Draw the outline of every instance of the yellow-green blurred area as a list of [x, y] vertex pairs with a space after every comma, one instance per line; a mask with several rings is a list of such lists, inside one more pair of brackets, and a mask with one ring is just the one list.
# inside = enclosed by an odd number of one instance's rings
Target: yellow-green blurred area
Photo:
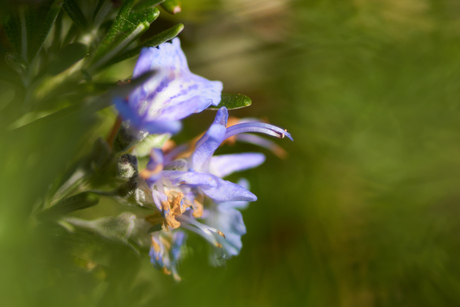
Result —
[[[259, 198], [242, 213], [247, 229], [240, 255], [228, 261], [225, 267], [215, 268], [208, 265], [208, 244], [202, 239], [190, 233], [187, 256], [178, 267], [183, 281], [178, 284], [152, 267], [147, 256], [139, 257], [119, 247], [110, 247], [114, 256], [108, 266], [76, 261], [74, 269], [63, 263], [61, 252], [65, 244], [87, 244], [80, 238], [73, 242], [48, 239], [22, 220], [69, 163], [68, 158], [89, 150], [97, 134], [107, 133], [114, 117], [111, 110], [101, 112], [97, 121], [73, 114], [45, 126], [19, 132], [0, 143], [1, 172], [0, 185], [0, 294], [10, 306], [150, 306], [460, 306], [460, 109], [460, 3], [453, 0], [316, 0], [293, 1], [273, 0], [184, 0], [181, 14], [173, 16], [161, 13], [165, 25], [182, 22], [186, 25], [180, 37], [192, 71], [210, 79], [223, 81], [225, 93], [244, 93], [253, 99], [253, 106], [229, 113], [241, 117], [261, 117], [288, 130], [295, 140], [276, 140], [289, 154], [284, 160], [266, 151], [267, 159], [263, 166], [240, 174], [250, 180], [252, 190]], [[215, 113], [209, 111], [186, 118], [179, 140], [185, 140], [203, 131], [211, 122]], [[234, 152], [261, 150], [252, 145], [237, 145], [229, 149]], [[4, 101], [13, 94], [3, 87], [0, 91], [0, 112]], [[127, 71], [132, 71], [132, 61], [121, 65]]]

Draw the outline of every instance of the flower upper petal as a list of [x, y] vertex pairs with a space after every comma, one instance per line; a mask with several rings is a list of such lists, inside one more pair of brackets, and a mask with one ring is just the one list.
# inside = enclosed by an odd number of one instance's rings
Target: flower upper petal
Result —
[[179, 38], [175, 38], [169, 43], [164, 43], [158, 46], [158, 48], [152, 47], [142, 49], [137, 63], [134, 69], [133, 76], [135, 78], [148, 71], [165, 68], [175, 71], [179, 71], [190, 72], [185, 55], [180, 46], [180, 42]]
[[164, 178], [168, 179], [173, 186], [186, 185], [191, 187], [195, 187], [208, 188], [217, 187], [218, 183], [216, 181], [216, 177], [212, 175], [206, 173], [177, 171], [163, 171], [162, 173]]
[[[229, 202], [224, 202], [219, 204], [219, 208], [220, 210], [237, 209], [244, 209], [248, 207], [249, 203], [248, 201], [227, 201]], [[250, 189], [249, 182], [244, 178], [242, 178], [236, 183], [245, 189], [248, 190]]]
[[156, 74], [132, 92], [124, 105], [117, 103], [116, 105], [123, 119], [131, 121], [132, 125], [141, 130], [147, 130], [151, 133], [165, 133], [164, 129], [171, 128], [165, 132], [177, 133], [180, 128], [177, 123], [169, 126], [165, 124], [157, 125], [153, 122], [162, 120], [167, 121], [177, 121], [197, 112], [200, 112], [211, 105], [218, 105], [221, 99], [221, 93], [223, 86], [220, 81], [211, 81], [190, 72], [185, 56], [180, 47], [180, 42], [178, 38], [169, 43], [162, 44], [157, 48], [143, 48], [141, 54], [134, 70], [133, 77], [139, 76], [146, 72], [156, 70]]
[[217, 176], [209, 175], [214, 177], [216, 182], [217, 182], [217, 186], [213, 187], [214, 186], [206, 187], [202, 187], [203, 192], [212, 199], [217, 202], [238, 201], [256, 201], [257, 197], [251, 192], [239, 185], [219, 178]]
[[214, 122], [208, 130], [203, 136], [196, 144], [196, 148], [191, 158], [191, 164], [192, 168], [196, 171], [207, 171], [210, 158], [211, 158], [214, 152], [220, 145], [224, 139], [226, 132], [226, 127], [228, 116], [228, 110], [224, 107], [219, 109], [216, 115]]
[[210, 172], [215, 175], [222, 178], [232, 173], [237, 171], [241, 171], [259, 166], [261, 164], [265, 161], [265, 156], [260, 153], [243, 153], [239, 154], [231, 154], [227, 155], [213, 156], [210, 161]]
[[224, 233], [225, 237], [218, 238], [219, 243], [222, 245], [222, 248], [214, 248], [210, 258], [212, 264], [217, 266], [224, 264], [226, 260], [240, 253], [242, 246], [241, 236], [246, 234], [246, 228], [240, 211], [230, 207], [223, 207], [222, 205], [228, 203], [223, 203], [219, 204], [215, 204], [210, 208], [208, 217], [206, 218], [206, 222], [208, 225], [220, 230]]

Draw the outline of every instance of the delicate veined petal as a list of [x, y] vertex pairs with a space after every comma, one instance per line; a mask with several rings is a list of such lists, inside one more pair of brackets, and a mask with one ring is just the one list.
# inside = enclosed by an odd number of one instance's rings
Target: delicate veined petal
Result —
[[203, 192], [212, 199], [217, 202], [238, 201], [256, 201], [257, 199], [256, 195], [237, 184], [215, 177], [217, 183], [218, 183], [217, 187], [202, 188]]
[[163, 177], [171, 182], [172, 186], [187, 185], [193, 187], [210, 188], [219, 186], [216, 181], [217, 177], [206, 173], [193, 172], [171, 171], [163, 171]]
[[132, 92], [127, 101], [119, 98], [115, 102], [122, 118], [130, 121], [132, 126], [140, 130], [144, 130], [153, 134], [158, 133], [177, 133], [181, 127], [178, 121], [194, 113], [202, 111], [211, 105], [218, 105], [221, 99], [222, 85], [221, 81], [211, 81], [190, 72], [185, 56], [180, 47], [180, 40], [176, 38], [170, 43], [165, 43], [156, 48], [143, 48], [133, 74], [134, 78], [146, 72], [156, 70], [156, 74]]
[[173, 275], [173, 277], [176, 281], [180, 281], [181, 279], [177, 271], [177, 265], [180, 260], [181, 260], [183, 247], [185, 244], [187, 237], [186, 233], [185, 233], [181, 231], [177, 231], [173, 233], [171, 253], [170, 251], [172, 260], [171, 271]]
[[246, 123], [243, 123], [232, 126], [228, 128], [226, 133], [225, 138], [226, 139], [237, 134], [251, 132], [263, 133], [269, 135], [280, 138], [288, 137], [289, 139], [293, 140], [290, 134], [285, 130], [276, 126], [264, 123], [258, 122], [250, 122]]
[[148, 184], [152, 184], [159, 180], [162, 177], [161, 173], [163, 169], [164, 158], [161, 150], [157, 148], [155, 148], [151, 150], [150, 155], [150, 159], [148, 163], [146, 168], [141, 174], [142, 177], [146, 178]]
[[[249, 203], [248, 201], [227, 201], [229, 202], [224, 202], [219, 204], [219, 208], [224, 210], [232, 208], [233, 209], [244, 209], [248, 207]], [[242, 178], [236, 183], [245, 189], [250, 191], [250, 186], [248, 181], [244, 178]]]
[[135, 122], [137, 119], [137, 115], [132, 108], [128, 105], [127, 101], [119, 97], [114, 97], [114, 102], [115, 106], [120, 113], [123, 117], [123, 119], [131, 122]]
[[228, 116], [228, 110], [224, 107], [219, 109], [216, 115], [214, 122], [202, 138], [197, 142], [195, 150], [191, 158], [191, 163], [194, 170], [197, 171], [207, 170], [209, 161], [214, 152], [220, 145], [225, 137], [226, 131], [226, 127]]
[[165, 154], [165, 161], [168, 161], [165, 163], [168, 163], [178, 156], [179, 155], [186, 151], [190, 150], [190, 149], [192, 145], [189, 143], [184, 143], [186, 144], [179, 145], [175, 147]]
[[258, 199], [254, 194], [237, 184], [221, 179], [218, 177], [208, 173], [204, 173], [189, 171], [190, 172], [172, 171], [163, 171], [163, 177], [169, 181], [174, 186], [185, 186], [201, 188], [202, 192], [217, 202], [232, 201], [254, 201]]
[[163, 210], [162, 209], [162, 202], [167, 201], [167, 196], [162, 192], [156, 190], [152, 190], [152, 198], [154, 202], [154, 203], [159, 211]]
[[225, 135], [226, 129], [223, 125], [213, 124], [206, 133], [206, 141], [202, 143], [200, 147], [196, 148], [196, 149], [191, 158], [191, 167], [196, 171], [206, 171], [211, 158], [215, 150], [219, 147], [223, 140]]
[[159, 269], [163, 269], [164, 272], [168, 274], [172, 273], [175, 280], [180, 282], [180, 277], [177, 273], [177, 269], [176, 267], [182, 256], [182, 248], [185, 244], [187, 236], [184, 232], [178, 230], [173, 233], [157, 232], [152, 234], [152, 245], [149, 253], [151, 261], [155, 268]]
[[220, 247], [222, 246], [219, 242], [219, 237], [223, 237], [219, 230], [201, 223], [190, 217], [185, 214], [177, 218], [181, 223], [182, 227], [190, 230], [196, 233], [201, 236], [213, 245], [213, 246]]
[[152, 245], [150, 249], [149, 255], [151, 258], [151, 262], [154, 266], [156, 269], [160, 269], [165, 266], [164, 265], [163, 259], [166, 255], [166, 249], [162, 240], [160, 240], [159, 236], [152, 236]]
[[[225, 236], [225, 238], [219, 238], [219, 242], [221, 245], [221, 249], [214, 248], [212, 253], [210, 256], [210, 263], [216, 266], [224, 264], [226, 260], [234, 256], [238, 255], [242, 247], [241, 235], [246, 234], [246, 228], [243, 221], [242, 214], [235, 208], [244, 208], [247, 206], [247, 202], [225, 202], [223, 203], [215, 204], [211, 205], [208, 211], [208, 215], [205, 220], [207, 225], [220, 230]], [[246, 188], [248, 188], [248, 182], [243, 179], [238, 182]]]
[[157, 121], [155, 121], [147, 122], [139, 127], [141, 127], [140, 130], [144, 130], [150, 133], [151, 134], [158, 134], [169, 133], [173, 134], [177, 133], [181, 130], [182, 126], [181, 122], [179, 121], [155, 120]]
[[210, 161], [210, 173], [222, 178], [234, 172], [241, 171], [259, 166], [261, 164], [265, 161], [265, 156], [260, 153], [243, 153], [239, 154], [231, 154], [227, 155], [213, 156]]
[[180, 42], [179, 38], [175, 38], [169, 43], [165, 43], [158, 46], [158, 48], [143, 48], [140, 54], [139, 59], [134, 69], [133, 76], [135, 78], [140, 75], [148, 71], [164, 68], [173, 69], [171, 70], [189, 72], [189, 70], [186, 58], [180, 46]]

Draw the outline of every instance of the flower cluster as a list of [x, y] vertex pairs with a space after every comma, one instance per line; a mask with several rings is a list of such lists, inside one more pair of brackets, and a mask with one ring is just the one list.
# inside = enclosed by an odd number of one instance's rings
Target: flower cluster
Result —
[[[269, 141], [252, 133], [260, 133], [280, 138], [288, 137], [292, 140], [290, 134], [283, 129], [263, 122], [242, 120], [229, 122], [228, 109], [224, 106], [218, 109], [214, 121], [204, 135], [197, 141], [174, 147], [153, 148], [150, 152], [150, 159], [145, 169], [140, 172], [140, 178], [145, 184], [148, 197], [152, 201], [153, 213], [144, 218], [152, 226], [150, 256], [153, 265], [179, 280], [176, 266], [181, 257], [181, 252], [187, 237], [185, 230], [198, 234], [212, 245], [210, 260], [213, 265], [219, 265], [231, 257], [239, 254], [242, 247], [241, 237], [246, 231], [240, 210], [246, 208], [249, 202], [258, 200], [256, 196], [250, 191], [248, 182], [242, 178], [237, 184], [224, 179], [230, 174], [259, 166], [266, 160], [262, 153], [247, 153], [220, 155], [214, 156], [215, 151], [227, 140], [241, 140], [279, 151], [279, 148]], [[118, 98], [115, 103], [120, 115], [134, 129], [152, 134], [175, 133], [181, 129], [180, 119], [205, 109], [212, 105], [217, 106], [221, 100], [222, 83], [218, 81], [209, 81], [190, 72], [178, 38], [169, 43], [165, 43], [156, 48], [143, 49], [134, 71], [134, 77], [149, 71], [155, 71], [154, 76], [138, 88], [125, 99]]]

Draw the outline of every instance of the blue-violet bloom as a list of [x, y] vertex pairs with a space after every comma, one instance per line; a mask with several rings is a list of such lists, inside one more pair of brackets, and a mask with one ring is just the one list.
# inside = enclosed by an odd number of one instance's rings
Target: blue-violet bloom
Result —
[[235, 171], [239, 171], [258, 166], [264, 161], [264, 156], [259, 153], [249, 153], [228, 155], [213, 157], [215, 151], [225, 139], [241, 133], [254, 132], [262, 133], [280, 138], [287, 137], [292, 140], [291, 135], [286, 131], [273, 125], [259, 122], [250, 122], [238, 124], [227, 128], [228, 112], [226, 108], [222, 107], [217, 112], [214, 122], [202, 138], [197, 142], [196, 147], [188, 162], [188, 170], [184, 171], [163, 171], [163, 175], [175, 186], [186, 186], [194, 188], [200, 188], [202, 192], [216, 202], [237, 201], [254, 201], [258, 198], [253, 194], [239, 185], [222, 179], [221, 178]]
[[172, 232], [156, 232], [152, 234], [152, 243], [149, 254], [154, 267], [160, 270], [162, 269], [167, 275], [172, 274], [173, 278], [177, 281], [181, 280], [176, 267], [181, 258], [184, 245], [187, 237], [185, 233], [179, 230]]
[[[152, 150], [151, 159], [146, 169], [141, 174], [146, 180], [152, 190], [153, 199], [159, 211], [150, 221], [157, 223], [162, 223], [165, 229], [171, 228], [176, 229], [182, 224], [193, 225], [195, 229], [207, 229], [194, 219], [202, 216], [203, 208], [203, 201], [206, 195], [216, 203], [240, 201], [256, 201], [257, 197], [241, 185], [233, 183], [222, 178], [234, 172], [256, 167], [265, 161], [265, 155], [258, 153], [249, 153], [214, 156], [212, 155], [224, 140], [239, 133], [252, 132], [259, 132], [278, 137], [286, 136], [292, 139], [289, 133], [279, 127], [259, 122], [243, 123], [227, 128], [228, 111], [224, 106], [217, 113], [214, 121], [210, 128], [197, 143], [195, 150], [188, 160], [177, 160], [171, 161], [161, 154], [158, 149]], [[218, 231], [211, 229], [205, 237], [211, 242], [217, 243], [214, 237]]]
[[[230, 201], [232, 202], [212, 203], [206, 209], [204, 220], [205, 224], [211, 227], [218, 229], [223, 233], [225, 237], [216, 237], [217, 241], [221, 244], [221, 248], [219, 248], [214, 245], [210, 256], [210, 261], [212, 265], [217, 266], [223, 265], [228, 259], [239, 254], [241, 250], [242, 246], [241, 236], [246, 234], [246, 229], [241, 212], [239, 210], [245, 209], [250, 203], [246, 201]], [[237, 183], [249, 191], [249, 182], [243, 178]]]
[[216, 106], [220, 103], [223, 84], [219, 81], [211, 81], [190, 72], [186, 58], [180, 46], [180, 38], [174, 38], [171, 43], [163, 43], [157, 48], [144, 48], [141, 52], [133, 73], [133, 79], [151, 70], [157, 72], [152, 77], [132, 92], [126, 100], [118, 96], [115, 100], [115, 105], [123, 119], [129, 121], [131, 126], [140, 131], [145, 131], [152, 134], [167, 133], [177, 133], [181, 128], [180, 120], [194, 113], [200, 112], [212, 105]]

